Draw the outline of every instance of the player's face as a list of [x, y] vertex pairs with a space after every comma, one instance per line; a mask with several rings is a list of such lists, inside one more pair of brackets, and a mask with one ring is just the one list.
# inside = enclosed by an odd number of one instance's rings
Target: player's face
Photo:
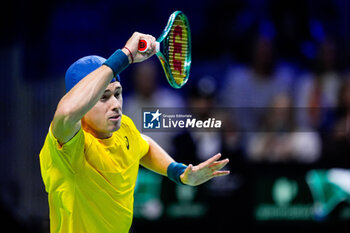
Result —
[[104, 92], [102, 96], [95, 106], [91, 108], [89, 112], [83, 117], [82, 122], [85, 129], [93, 134], [96, 138], [107, 138], [111, 136], [113, 132], [119, 129], [121, 124], [122, 110], [123, 101], [122, 96], [122, 88], [119, 82], [115, 81], [117, 82], [110, 83]]

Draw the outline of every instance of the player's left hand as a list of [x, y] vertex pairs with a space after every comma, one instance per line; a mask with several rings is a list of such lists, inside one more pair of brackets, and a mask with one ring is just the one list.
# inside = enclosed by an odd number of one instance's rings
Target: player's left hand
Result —
[[214, 156], [196, 166], [194, 166], [191, 164], [187, 167], [183, 174], [181, 174], [180, 178], [182, 183], [187, 184], [185, 185], [195, 186], [199, 185], [215, 177], [228, 175], [231, 172], [227, 170], [219, 170], [222, 169], [229, 161], [229, 159], [219, 160], [218, 160], [221, 156], [220, 152]]

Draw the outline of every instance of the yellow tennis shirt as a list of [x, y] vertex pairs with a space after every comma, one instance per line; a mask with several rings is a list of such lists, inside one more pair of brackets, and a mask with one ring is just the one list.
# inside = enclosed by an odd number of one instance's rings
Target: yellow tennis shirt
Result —
[[123, 114], [120, 129], [112, 134], [114, 135], [107, 139], [98, 139], [86, 132], [81, 128], [75, 136], [68, 142], [61, 146], [53, 135], [50, 129], [40, 154], [40, 163], [42, 176], [48, 196], [50, 211], [50, 233], [128, 233], [131, 225], [133, 214], [133, 197], [135, 184], [138, 172], [140, 159], [148, 152], [149, 144], [143, 139], [130, 118]]

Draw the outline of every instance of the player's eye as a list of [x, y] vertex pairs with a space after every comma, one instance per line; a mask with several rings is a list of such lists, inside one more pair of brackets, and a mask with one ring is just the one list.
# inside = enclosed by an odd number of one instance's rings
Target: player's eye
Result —
[[117, 98], [119, 98], [121, 95], [121, 91], [118, 91], [113, 95]]
[[101, 96], [103, 97], [100, 98], [100, 100], [104, 102], [104, 101], [108, 100], [109, 96], [105, 94]]

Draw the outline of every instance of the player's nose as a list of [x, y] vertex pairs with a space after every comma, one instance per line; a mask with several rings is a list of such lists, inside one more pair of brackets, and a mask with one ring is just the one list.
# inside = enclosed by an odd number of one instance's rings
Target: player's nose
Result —
[[111, 107], [113, 111], [120, 111], [122, 107], [122, 101], [114, 96], [111, 98]]

